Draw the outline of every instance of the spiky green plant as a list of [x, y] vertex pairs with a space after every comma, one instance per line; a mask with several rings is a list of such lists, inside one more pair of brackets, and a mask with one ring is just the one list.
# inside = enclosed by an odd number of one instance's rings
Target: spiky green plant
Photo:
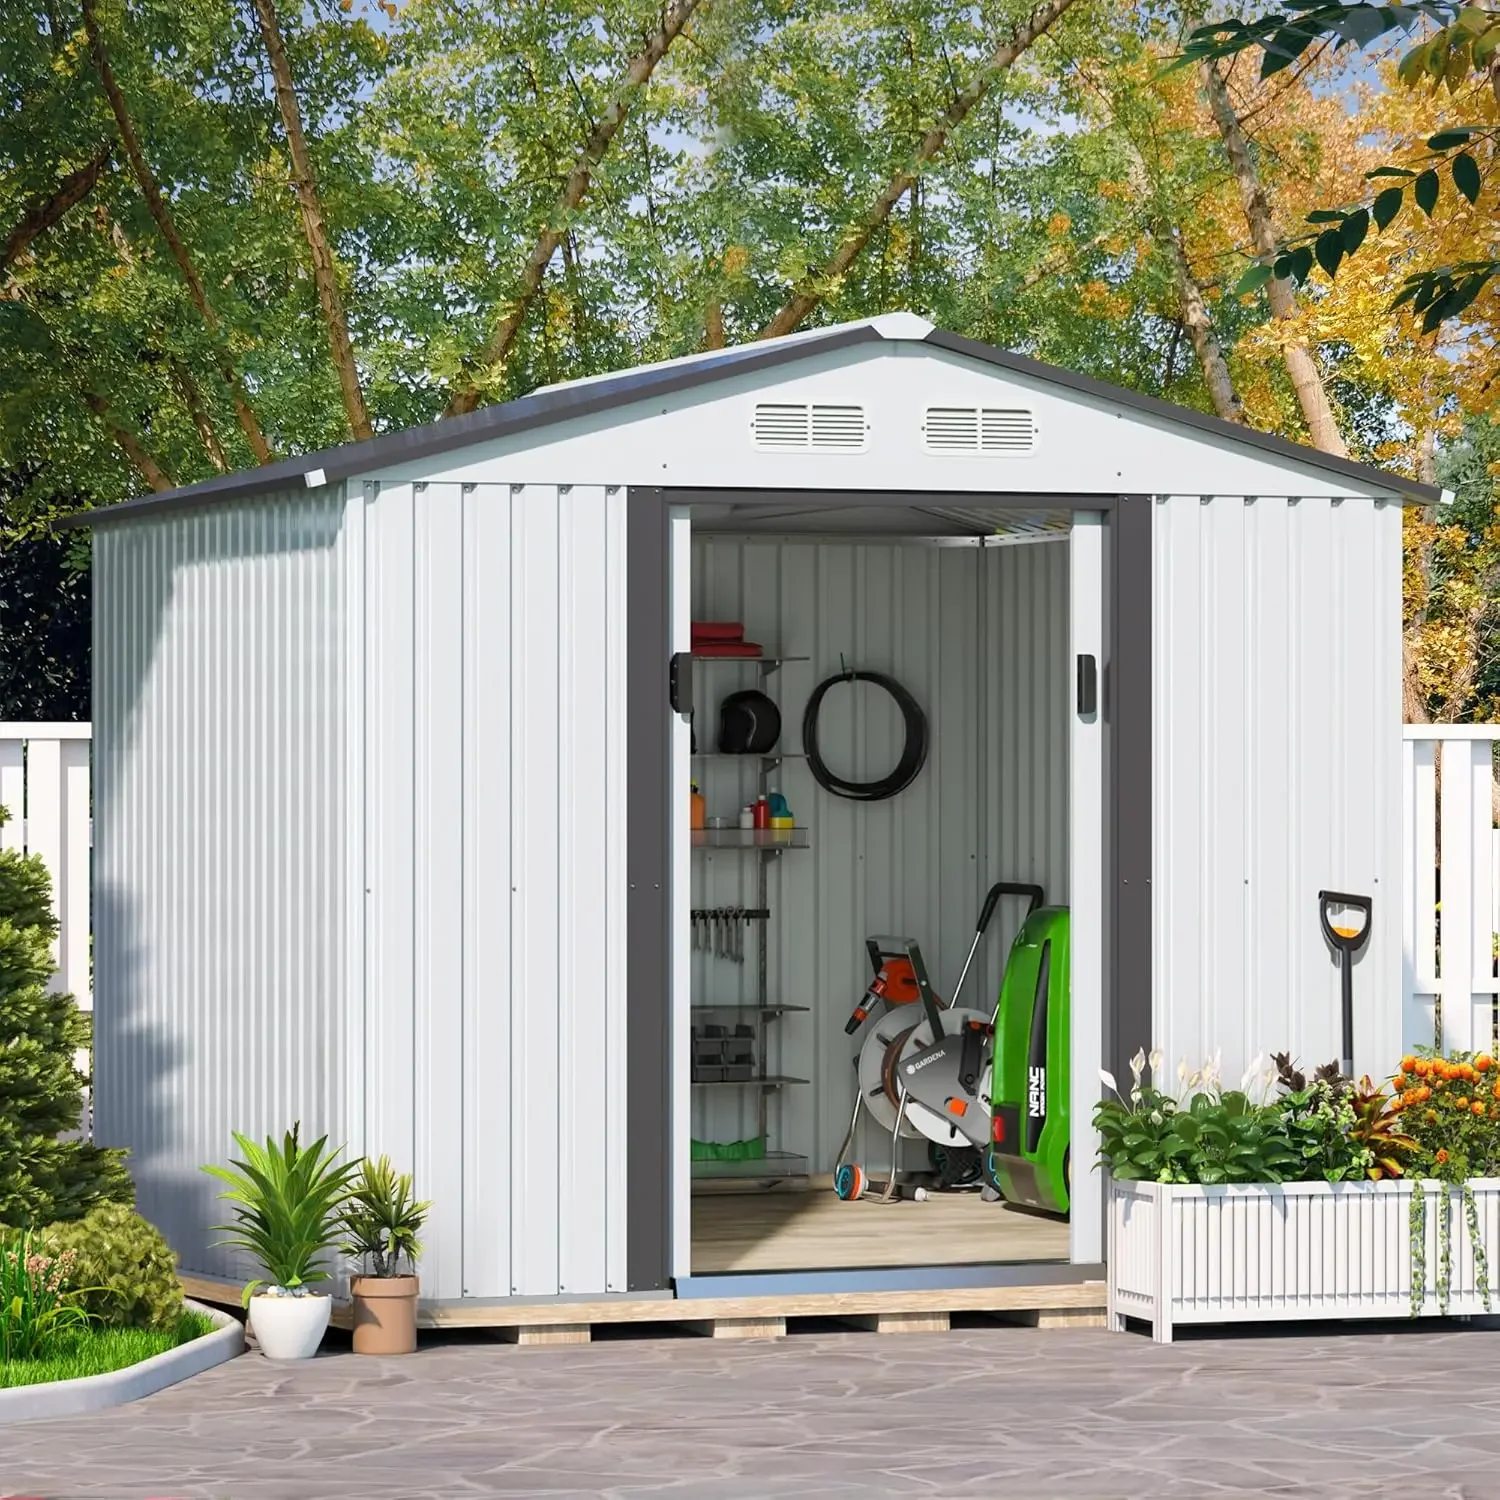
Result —
[[203, 1170], [229, 1186], [219, 1197], [235, 1204], [232, 1224], [213, 1226], [231, 1236], [216, 1243], [246, 1251], [254, 1257], [268, 1275], [248, 1282], [242, 1297], [246, 1307], [261, 1286], [279, 1287], [293, 1292], [331, 1277], [317, 1259], [336, 1244], [340, 1214], [350, 1195], [359, 1162], [337, 1162], [342, 1147], [326, 1150], [326, 1135], [306, 1148], [299, 1143], [300, 1122], [287, 1132], [280, 1147], [269, 1135], [263, 1147], [236, 1132], [233, 1137], [245, 1160], [232, 1160], [231, 1166], [205, 1165]]
[[374, 1162], [364, 1159], [360, 1177], [341, 1214], [344, 1253], [370, 1263], [375, 1278], [397, 1277], [402, 1259], [413, 1268], [422, 1250], [419, 1237], [431, 1203], [415, 1201], [412, 1175], [396, 1173], [387, 1155]]

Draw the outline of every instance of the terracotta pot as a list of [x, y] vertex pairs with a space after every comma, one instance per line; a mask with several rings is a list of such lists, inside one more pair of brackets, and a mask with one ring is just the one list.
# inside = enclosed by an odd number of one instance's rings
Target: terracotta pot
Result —
[[353, 1304], [353, 1349], [356, 1354], [373, 1355], [396, 1355], [414, 1352], [416, 1345], [416, 1314], [420, 1279], [413, 1275], [394, 1277], [355, 1276], [351, 1281]]

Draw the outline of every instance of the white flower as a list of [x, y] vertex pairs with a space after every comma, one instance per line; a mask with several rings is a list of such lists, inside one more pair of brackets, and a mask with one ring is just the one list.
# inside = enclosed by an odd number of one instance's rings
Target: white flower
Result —
[[1180, 1084], [1186, 1085], [1188, 1077], [1188, 1067], [1186, 1058], [1185, 1056], [1180, 1059], [1177, 1070], [1177, 1076]]
[[1101, 1080], [1107, 1088], [1118, 1094], [1118, 1087], [1115, 1078], [1108, 1070], [1101, 1068], [1099, 1074]]
[[1196, 1070], [1187, 1077], [1186, 1086], [1189, 1092], [1196, 1092], [1204, 1085], [1204, 1077], [1202, 1071]]
[[1164, 1063], [1164, 1055], [1160, 1048], [1151, 1050], [1148, 1061], [1153, 1082], [1158, 1082]]
[[1143, 1047], [1130, 1059], [1129, 1065], [1133, 1081], [1137, 1084], [1139, 1083], [1145, 1066], [1146, 1056]]

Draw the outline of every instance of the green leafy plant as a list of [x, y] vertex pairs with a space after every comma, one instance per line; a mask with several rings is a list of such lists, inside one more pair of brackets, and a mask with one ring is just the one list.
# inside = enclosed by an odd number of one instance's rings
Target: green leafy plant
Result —
[[1302, 1160], [1301, 1177], [1332, 1182], [1362, 1180], [1369, 1175], [1370, 1153], [1354, 1136], [1353, 1082], [1341, 1074], [1336, 1062], [1323, 1065], [1309, 1079], [1284, 1052], [1272, 1057], [1283, 1094], [1278, 1102], [1291, 1144]]
[[0, 1046], [0, 1224], [29, 1228], [82, 1216], [101, 1201], [133, 1201], [133, 1186], [124, 1166], [124, 1152], [99, 1148], [86, 1141], [68, 1138], [82, 1119], [84, 1078], [76, 1066], [76, 1055], [89, 1045], [88, 1021], [72, 996], [50, 990], [54, 964], [50, 947], [59, 927], [52, 909], [50, 876], [39, 858], [0, 850], [0, 1014], [5, 1020]]
[[176, 1327], [183, 1310], [182, 1288], [177, 1274], [177, 1258], [158, 1230], [133, 1209], [120, 1204], [102, 1204], [80, 1220], [50, 1226], [38, 1235], [39, 1244], [49, 1255], [73, 1257], [75, 1281], [88, 1287], [77, 1299], [101, 1328], [134, 1328], [168, 1331]]
[[27, 1386], [87, 1377], [125, 1368], [214, 1332], [215, 1322], [204, 1314], [183, 1310], [169, 1329], [157, 1330], [134, 1328], [93, 1328], [72, 1331], [58, 1339], [55, 1349], [39, 1358], [13, 1361], [0, 1366], [0, 1388]]
[[360, 1175], [341, 1213], [340, 1226], [345, 1237], [343, 1252], [367, 1264], [377, 1279], [398, 1276], [403, 1259], [412, 1268], [422, 1252], [419, 1237], [431, 1204], [414, 1200], [412, 1175], [396, 1173], [387, 1155], [374, 1162], [363, 1160]]
[[[1113, 1175], [1122, 1180], [1212, 1184], [1278, 1182], [1295, 1175], [1300, 1162], [1277, 1108], [1252, 1101], [1247, 1086], [1234, 1090], [1221, 1090], [1215, 1063], [1189, 1077], [1180, 1069], [1188, 1089], [1183, 1101], [1142, 1080], [1146, 1058], [1140, 1052], [1132, 1062], [1133, 1083], [1128, 1097], [1121, 1097], [1111, 1074], [1100, 1075], [1117, 1097], [1100, 1101], [1093, 1120], [1101, 1140], [1100, 1157]], [[1153, 1077], [1159, 1070], [1159, 1054], [1153, 1054]]]
[[231, 1166], [205, 1165], [203, 1170], [228, 1185], [228, 1191], [218, 1196], [234, 1204], [233, 1223], [214, 1227], [231, 1235], [218, 1243], [249, 1252], [268, 1274], [250, 1281], [243, 1292], [245, 1306], [260, 1288], [293, 1295], [303, 1294], [309, 1285], [331, 1279], [317, 1259], [337, 1243], [340, 1213], [348, 1199], [359, 1162], [337, 1162], [342, 1148], [326, 1149], [326, 1135], [305, 1148], [299, 1141], [300, 1123], [286, 1133], [280, 1146], [269, 1136], [263, 1146], [235, 1132], [234, 1139], [245, 1159], [232, 1161]]
[[54, 1257], [41, 1251], [29, 1232], [0, 1247], [0, 1359], [4, 1362], [42, 1358], [52, 1352], [65, 1334], [88, 1328], [89, 1314], [66, 1294], [75, 1270], [75, 1258], [70, 1251]]

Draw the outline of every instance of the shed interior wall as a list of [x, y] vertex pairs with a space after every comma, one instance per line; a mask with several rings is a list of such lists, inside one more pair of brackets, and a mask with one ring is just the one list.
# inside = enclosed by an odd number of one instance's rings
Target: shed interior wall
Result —
[[[997, 880], [1040, 882], [1053, 904], [1068, 902], [1069, 550], [1065, 531], [1047, 541], [987, 548], [923, 545], [904, 540], [694, 535], [692, 618], [740, 621], [768, 655], [799, 656], [763, 678], [753, 664], [698, 658], [694, 667], [698, 751], [714, 751], [720, 700], [737, 688], [762, 686], [780, 706], [784, 760], [765, 785], [783, 792], [811, 844], [769, 859], [768, 997], [809, 1008], [766, 1024], [768, 1071], [809, 1081], [780, 1091], [770, 1104], [771, 1148], [807, 1155], [810, 1174], [831, 1173], [853, 1106], [855, 1040], [845, 1035], [844, 1022], [872, 976], [863, 941], [871, 934], [905, 934], [919, 940], [940, 996], [952, 994], [986, 889]], [[931, 750], [914, 786], [888, 801], [860, 804], [818, 788], [802, 753], [804, 708], [814, 687], [844, 664], [891, 674], [911, 691], [928, 716]], [[864, 781], [887, 773], [900, 758], [903, 728], [898, 709], [878, 688], [835, 688], [825, 699], [818, 729], [824, 758], [840, 774]], [[700, 848], [693, 853], [692, 906], [757, 906], [757, 853]], [[760, 1129], [754, 1089], [695, 1088], [691, 1128], [696, 1139], [728, 1141], [752, 1138]], [[732, 819], [759, 789], [755, 761], [700, 754], [692, 763], [709, 815]], [[743, 965], [699, 950], [692, 957], [694, 1003], [754, 1003], [756, 978], [752, 928]], [[965, 1004], [992, 1009], [1006, 953], [1024, 912], [1023, 901], [1003, 900], [964, 990]], [[889, 1154], [884, 1132], [861, 1132], [859, 1159], [879, 1165]], [[909, 1141], [902, 1165], [925, 1165], [925, 1144]]]

